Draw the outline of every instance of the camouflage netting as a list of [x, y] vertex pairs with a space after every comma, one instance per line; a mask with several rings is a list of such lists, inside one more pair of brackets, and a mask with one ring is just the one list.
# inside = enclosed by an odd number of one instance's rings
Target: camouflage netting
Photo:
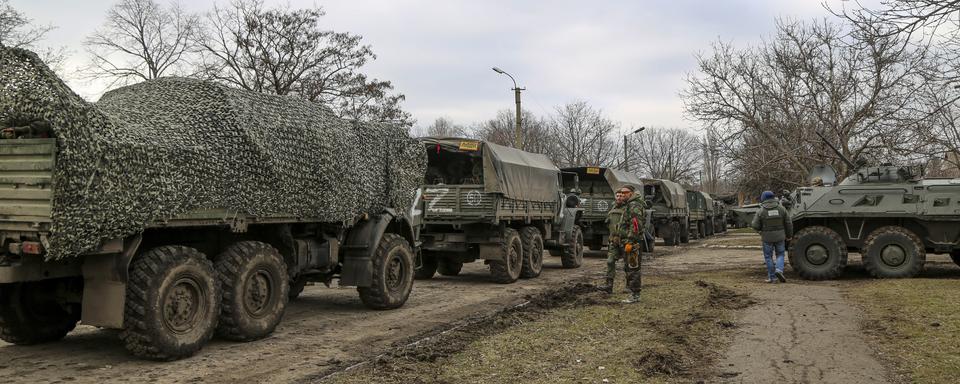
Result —
[[101, 240], [136, 234], [154, 222], [169, 219], [196, 209], [220, 208], [256, 216], [292, 216], [347, 223], [363, 213], [378, 212], [388, 206], [407, 209], [425, 170], [425, 151], [402, 128], [390, 125], [357, 123], [339, 119], [326, 108], [293, 98], [265, 95], [194, 80], [171, 78], [151, 81], [111, 91], [95, 104], [83, 101], [31, 52], [0, 47], [0, 123], [29, 122], [37, 119], [51, 122], [58, 144], [49, 257], [63, 258], [95, 248]]

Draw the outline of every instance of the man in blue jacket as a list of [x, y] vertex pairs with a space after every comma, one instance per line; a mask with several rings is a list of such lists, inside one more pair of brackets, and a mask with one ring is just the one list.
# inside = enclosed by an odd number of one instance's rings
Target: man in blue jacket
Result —
[[[773, 283], [775, 278], [781, 282], [786, 282], [783, 272], [785, 251], [785, 242], [791, 238], [793, 234], [792, 222], [787, 211], [771, 191], [766, 191], [761, 194], [761, 209], [755, 214], [751, 227], [761, 234], [763, 249], [768, 275], [767, 283]], [[776, 259], [775, 264], [772, 257], [776, 252]]]

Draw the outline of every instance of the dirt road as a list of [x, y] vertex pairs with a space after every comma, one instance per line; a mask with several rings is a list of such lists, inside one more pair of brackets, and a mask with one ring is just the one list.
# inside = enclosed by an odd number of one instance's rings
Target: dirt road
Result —
[[371, 357], [392, 345], [446, 324], [520, 303], [531, 293], [596, 276], [605, 268], [601, 258], [586, 258], [583, 268], [572, 270], [560, 269], [559, 257], [545, 257], [545, 268], [541, 277], [508, 285], [490, 283], [488, 269], [481, 263], [467, 264], [461, 276], [452, 278], [440, 277], [426, 281], [417, 281], [411, 297], [403, 308], [391, 311], [372, 311], [364, 308], [353, 288], [329, 289], [322, 286], [307, 287], [302, 297], [291, 304], [281, 325], [271, 337], [253, 343], [212, 342], [195, 357], [176, 362], [162, 363], [137, 360], [128, 355], [117, 338], [117, 332], [81, 326], [61, 342], [37, 346], [23, 347], [0, 343], [0, 382], [39, 383], [91, 383], [114, 382], [146, 383], [193, 382], [219, 383], [254, 382], [288, 382], [346, 365], [355, 360]]

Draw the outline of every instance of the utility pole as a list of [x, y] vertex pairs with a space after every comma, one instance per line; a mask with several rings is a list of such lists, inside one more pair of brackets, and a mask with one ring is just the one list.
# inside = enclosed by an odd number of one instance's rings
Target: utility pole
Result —
[[513, 90], [515, 94], [516, 111], [515, 126], [515, 140], [514, 147], [522, 150], [524, 146], [522, 140], [522, 120], [521, 97], [521, 91], [525, 90], [525, 88], [519, 88], [516, 82], [512, 75], [497, 67], [491, 68], [496, 72], [508, 76], [513, 82], [514, 86]]
[[639, 133], [646, 129], [646, 127], [641, 127], [623, 136], [624, 161], [623, 166], [623, 171], [629, 171], [628, 140], [628, 136]]

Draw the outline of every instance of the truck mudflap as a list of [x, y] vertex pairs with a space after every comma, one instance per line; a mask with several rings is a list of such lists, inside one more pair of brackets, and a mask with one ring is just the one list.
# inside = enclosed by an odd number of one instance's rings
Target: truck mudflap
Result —
[[384, 234], [392, 229], [410, 242], [412, 246], [416, 245], [414, 228], [410, 224], [409, 219], [404, 215], [399, 214], [394, 210], [388, 208], [381, 214], [360, 222], [349, 232], [342, 248], [344, 256], [340, 279], [340, 286], [368, 287], [372, 284], [373, 272], [372, 259]]

